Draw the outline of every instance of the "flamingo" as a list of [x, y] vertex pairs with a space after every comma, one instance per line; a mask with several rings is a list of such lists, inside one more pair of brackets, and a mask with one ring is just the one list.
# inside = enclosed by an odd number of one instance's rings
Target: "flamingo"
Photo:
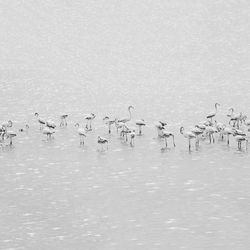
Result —
[[7, 131], [6, 134], [6, 138], [9, 138], [10, 140], [9, 146], [10, 145], [12, 145], [12, 138], [16, 136], [16, 133], [12, 131]]
[[115, 120], [115, 124], [117, 132], [118, 134], [120, 128], [121, 129], [122, 129], [125, 123], [121, 122], [118, 122], [118, 121], [117, 117]]
[[118, 120], [118, 122], [126, 123], [131, 120], [132, 116], [131, 113], [131, 109], [135, 109], [134, 108], [133, 106], [130, 106], [128, 107], [129, 117], [125, 117]]
[[139, 135], [142, 135], [142, 127], [146, 125], [145, 121], [143, 120], [145, 119], [139, 119], [141, 120], [137, 120], [136, 123], [136, 124], [139, 128]]
[[99, 145], [102, 145], [102, 151], [103, 149], [103, 145], [106, 144], [107, 144], [107, 150], [108, 148], [108, 140], [106, 138], [99, 136], [98, 135], [98, 140], [97, 141]]
[[226, 135], [227, 137], [227, 143], [229, 146], [229, 136], [235, 134], [235, 129], [230, 127], [224, 127], [220, 132], [222, 136], [222, 140], [223, 139], [223, 135]]
[[92, 122], [96, 116], [96, 115], [92, 113], [90, 114], [86, 114], [84, 118], [87, 122], [86, 124], [86, 128], [92, 130]]
[[130, 144], [132, 148], [134, 145], [135, 131], [135, 129], [129, 131], [130, 139]]
[[128, 127], [125, 123], [122, 131], [125, 136], [126, 143], [128, 140], [128, 135], [130, 135], [130, 140], [131, 138], [130, 144], [132, 147], [134, 143], [134, 139], [135, 129], [134, 127]]
[[193, 132], [189, 131], [185, 132], [184, 129], [184, 127], [181, 127], [180, 129], [180, 133], [186, 138], [188, 139], [189, 143], [189, 151], [191, 151], [191, 140], [196, 138], [196, 136]]
[[194, 135], [195, 133], [196, 139], [196, 145], [199, 145], [199, 136], [202, 135], [203, 135], [204, 130], [199, 128], [200, 127], [196, 127], [196, 126], [192, 128], [191, 127], [190, 133], [191, 131]]
[[210, 144], [213, 140], [213, 144], [215, 140], [214, 137], [214, 133], [217, 133], [218, 132], [216, 128], [212, 126], [207, 126], [205, 130], [205, 134], [209, 136], [209, 138]]
[[69, 116], [66, 114], [64, 114], [60, 116], [60, 121], [61, 119], [60, 126], [60, 127], [67, 126], [67, 120], [65, 119]]
[[6, 135], [7, 131], [7, 129], [13, 126], [13, 122], [10, 120], [8, 121], [6, 121], [2, 123], [1, 132], [0, 130], [1, 134], [2, 140], [4, 140], [4, 136]]
[[167, 124], [167, 123], [159, 121], [155, 122], [154, 124], [156, 127], [158, 133], [158, 137], [163, 137], [163, 131], [165, 128]]
[[84, 128], [80, 128], [80, 127], [79, 123], [76, 123], [75, 126], [76, 127], [79, 129], [77, 131], [80, 138], [80, 145], [84, 145], [84, 137], [86, 137], [86, 132]]
[[49, 127], [46, 126], [43, 130], [43, 135], [44, 133], [47, 137], [47, 141], [49, 139], [51, 139], [52, 134], [56, 133], [55, 132], [54, 130], [49, 128]]
[[243, 116], [241, 112], [239, 114], [235, 114], [234, 112], [234, 108], [230, 108], [229, 111], [231, 111], [231, 114], [226, 115], [230, 118], [229, 123], [230, 126], [233, 121], [233, 127], [237, 126], [237, 128], [239, 128], [239, 124], [240, 120], [242, 123]]
[[240, 120], [242, 123], [242, 116], [243, 118], [242, 113], [241, 111], [240, 113], [231, 117], [229, 121], [229, 124], [230, 126], [233, 121], [233, 127], [237, 126], [235, 127], [239, 128], [239, 126]]
[[56, 124], [52, 121], [50, 120], [46, 122], [46, 126], [52, 129], [55, 129], [56, 128]]
[[246, 149], [247, 151], [248, 142], [248, 138], [247, 140], [246, 136], [241, 135], [237, 135], [236, 134], [235, 139], [238, 144], [238, 149], [241, 150], [241, 145], [244, 140], [246, 144]]
[[220, 106], [220, 104], [219, 103], [215, 103], [215, 112], [212, 112], [207, 115], [206, 118], [211, 120], [211, 123], [214, 116], [215, 117], [217, 113], [218, 106]]
[[44, 119], [40, 118], [38, 113], [36, 111], [35, 115], [39, 124], [40, 124], [40, 130], [42, 130], [44, 125], [46, 124], [46, 121]]
[[109, 116], [105, 116], [103, 119], [103, 122], [104, 120], [106, 125], [107, 123], [108, 127], [108, 133], [111, 134], [111, 128], [112, 124], [116, 123], [116, 119], [110, 119], [110, 117]]
[[176, 146], [175, 143], [174, 138], [174, 134], [165, 130], [163, 130], [162, 136], [165, 140], [165, 144], [167, 149], [167, 138], [172, 137], [173, 141], [173, 146], [175, 147]]
[[125, 135], [125, 137], [127, 142], [127, 133], [129, 132], [128, 125], [127, 127], [126, 123], [124, 123], [120, 122], [119, 124], [119, 128], [121, 128], [120, 137], [123, 137], [123, 139]]

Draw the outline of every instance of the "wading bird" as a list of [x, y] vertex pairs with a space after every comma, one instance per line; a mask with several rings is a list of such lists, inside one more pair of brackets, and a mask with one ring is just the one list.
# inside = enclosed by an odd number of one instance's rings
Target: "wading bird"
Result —
[[235, 135], [235, 139], [238, 144], [238, 148], [240, 151], [242, 147], [241, 146], [243, 145], [241, 145], [244, 140], [246, 145], [246, 149], [247, 151], [248, 143], [248, 138], [247, 140], [246, 136], [239, 135]]
[[106, 122], [104, 123], [108, 125], [108, 133], [111, 134], [111, 126], [116, 123], [116, 119], [110, 119], [110, 117], [109, 116], [105, 116], [103, 119], [104, 122]]
[[190, 133], [191, 131], [194, 135], [195, 133], [196, 139], [196, 145], [199, 145], [200, 136], [202, 136], [204, 131], [205, 130], [198, 128], [200, 127], [194, 126], [196, 127], [191, 128]]
[[215, 103], [215, 112], [213, 112], [209, 113], [206, 117], [208, 119], [210, 119], [211, 123], [214, 116], [215, 117], [217, 113], [218, 106], [220, 106], [220, 104], [219, 103]]
[[52, 121], [50, 120], [46, 122], [46, 126], [52, 129], [55, 129], [56, 128], [56, 124]]
[[163, 130], [162, 137], [163, 139], [164, 137], [166, 149], [168, 145], [167, 143], [167, 139], [171, 137], [172, 137], [173, 145], [175, 148], [176, 144], [175, 146], [174, 134], [165, 130]]
[[158, 137], [162, 138], [163, 136], [163, 132], [165, 128], [166, 130], [167, 123], [159, 121], [155, 122], [154, 124], [157, 130], [158, 136]]
[[184, 127], [181, 127], [180, 129], [180, 133], [186, 138], [188, 139], [189, 145], [189, 151], [191, 151], [191, 140], [196, 138], [196, 135], [190, 131], [185, 132], [184, 129]]
[[40, 118], [38, 113], [36, 111], [35, 115], [39, 124], [40, 124], [40, 130], [42, 130], [44, 125], [46, 124], [46, 121], [44, 119]]
[[54, 135], [55, 131], [52, 129], [46, 126], [43, 130], [43, 135], [44, 133], [47, 137], [47, 141], [49, 139], [51, 139], [53, 133]]
[[208, 135], [210, 144], [213, 140], [213, 144], [215, 141], [214, 136], [215, 135], [213, 134], [218, 132], [216, 128], [212, 126], [207, 126], [205, 130], [205, 134]]
[[67, 125], [67, 120], [65, 119], [69, 116], [66, 114], [64, 114], [60, 116], [60, 127], [68, 126]]
[[220, 131], [222, 140], [223, 140], [225, 134], [226, 137], [227, 135], [227, 143], [229, 146], [229, 139], [230, 135], [236, 134], [235, 133], [235, 129], [230, 127], [225, 127]]
[[84, 119], [86, 120], [86, 129], [91, 130], [92, 130], [92, 123], [96, 116], [96, 115], [92, 113], [90, 114], [85, 115]]
[[12, 145], [13, 141], [12, 143], [12, 138], [16, 136], [16, 133], [12, 131], [8, 131], [5, 133], [6, 135], [7, 140], [9, 137], [10, 142], [9, 145]]
[[134, 145], [135, 133], [135, 129], [131, 130], [133, 131], [129, 131], [130, 139], [130, 144], [132, 148]]
[[99, 136], [98, 137], [97, 141], [98, 143], [98, 144], [102, 146], [102, 151], [103, 149], [103, 145], [106, 144], [107, 144], [107, 150], [108, 148], [108, 140], [106, 138]]
[[118, 119], [118, 122], [126, 123], [126, 122], [130, 121], [132, 117], [131, 113], [131, 109], [135, 109], [134, 108], [133, 106], [130, 106], [128, 107], [129, 117], [125, 117], [120, 119]]
[[80, 127], [79, 123], [76, 123], [75, 126], [76, 127], [79, 129], [77, 130], [80, 140], [80, 145], [84, 145], [84, 139], [86, 136], [86, 130], [84, 128], [80, 128]]
[[141, 119], [139, 120], [138, 121], [137, 119], [136, 124], [139, 128], [139, 135], [142, 135], [142, 127], [145, 126], [146, 126], [146, 124], [144, 120], [145, 119]]

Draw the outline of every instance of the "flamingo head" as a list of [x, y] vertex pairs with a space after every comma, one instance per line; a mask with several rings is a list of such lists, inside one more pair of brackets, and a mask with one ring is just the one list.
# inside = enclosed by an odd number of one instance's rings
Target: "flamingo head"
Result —
[[8, 122], [8, 127], [12, 127], [13, 123], [10, 119]]
[[183, 134], [184, 128], [185, 127], [181, 127], [180, 129], [180, 133]]
[[128, 110], [133, 109], [135, 108], [131, 105], [128, 107]]
[[37, 117], [40, 115], [36, 112], [34, 115]]
[[216, 108], [221, 105], [219, 103], [215, 103], [215, 108]]
[[77, 123], [73, 126], [78, 127], [80, 126], [79, 123]]

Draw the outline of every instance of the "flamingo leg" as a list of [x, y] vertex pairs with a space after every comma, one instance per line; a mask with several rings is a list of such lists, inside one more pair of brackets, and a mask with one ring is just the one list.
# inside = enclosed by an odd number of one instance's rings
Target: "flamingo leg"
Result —
[[142, 129], [140, 125], [139, 126], [139, 135], [142, 135]]
[[191, 151], [191, 146], [190, 137], [189, 140], [189, 151]]
[[175, 146], [174, 136], [172, 136], [173, 140], [173, 145], [175, 148], [176, 144]]

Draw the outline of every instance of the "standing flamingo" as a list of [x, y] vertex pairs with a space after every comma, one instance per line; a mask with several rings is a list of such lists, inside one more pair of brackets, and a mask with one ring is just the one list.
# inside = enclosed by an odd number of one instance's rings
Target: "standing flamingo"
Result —
[[106, 138], [99, 136], [98, 135], [98, 140], [97, 141], [99, 145], [102, 145], [102, 151], [103, 149], [103, 145], [106, 144], [107, 144], [107, 150], [108, 148], [108, 140]]
[[235, 133], [235, 129], [230, 127], [224, 127], [220, 132], [222, 136], [222, 140], [223, 138], [223, 136], [226, 135], [227, 137], [227, 143], [229, 146], [229, 139], [230, 135], [236, 134]]
[[246, 136], [240, 135], [235, 135], [235, 139], [238, 144], [238, 149], [241, 150], [241, 145], [244, 140], [246, 144], [246, 149], [247, 151], [248, 143], [248, 138], [247, 140]]
[[104, 120], [106, 125], [107, 123], [108, 127], [108, 133], [111, 134], [111, 128], [112, 124], [116, 123], [116, 119], [110, 119], [110, 117], [109, 116], [105, 116], [103, 119], [103, 122]]
[[44, 119], [40, 118], [38, 113], [36, 111], [35, 115], [39, 124], [40, 124], [40, 130], [42, 130], [44, 125], [46, 124], [46, 121]]
[[130, 121], [132, 117], [131, 113], [131, 109], [135, 109], [134, 108], [133, 106], [130, 106], [128, 107], [129, 117], [125, 117], [120, 119], [118, 119], [118, 122], [126, 123], [126, 122]]
[[196, 144], [198, 147], [199, 143], [201, 134], [202, 136], [204, 132], [204, 130], [196, 126], [194, 127], [189, 131], [192, 132], [194, 135], [195, 133], [196, 139]]
[[137, 120], [136, 123], [136, 124], [139, 128], [139, 135], [142, 135], [142, 127], [146, 125], [145, 121], [143, 120], [145, 119], [139, 119], [141, 120]]
[[191, 151], [191, 140], [196, 138], [196, 136], [193, 132], [189, 131], [185, 132], [184, 129], [184, 127], [181, 127], [180, 129], [180, 133], [186, 138], [188, 139], [189, 143], [189, 151]]
[[162, 136], [165, 140], [165, 144], [167, 149], [167, 139], [170, 137], [172, 137], [173, 143], [174, 148], [176, 146], [175, 143], [174, 138], [174, 134], [165, 130], [163, 130]]
[[84, 119], [88, 122], [86, 124], [86, 129], [92, 130], [92, 122], [96, 116], [96, 115], [92, 113], [90, 114], [85, 115]]
[[60, 124], [60, 127], [67, 126], [67, 120], [65, 119], [69, 116], [66, 114], [64, 114], [60, 116], [60, 122], [61, 120]]
[[52, 134], [56, 133], [55, 132], [54, 130], [46, 126], [43, 130], [43, 135], [44, 133], [47, 137], [47, 141], [49, 139], [51, 139]]
[[129, 133], [130, 137], [130, 143], [131, 147], [134, 147], [134, 143], [135, 133], [135, 129], [132, 130], [131, 129]]
[[9, 138], [10, 140], [9, 146], [10, 145], [12, 145], [12, 138], [16, 136], [16, 133], [12, 132], [14, 131], [9, 131], [7, 132], [6, 133], [6, 138]]
[[209, 113], [206, 117], [208, 119], [210, 119], [211, 123], [214, 116], [215, 117], [217, 113], [218, 106], [220, 106], [220, 104], [219, 103], [215, 103], [215, 112], [213, 112]]
[[79, 123], [76, 123], [75, 126], [76, 127], [79, 129], [77, 131], [80, 138], [80, 145], [84, 145], [84, 137], [86, 137], [86, 132], [84, 128], [80, 128], [80, 127]]
[[239, 130], [239, 125], [240, 121], [242, 123], [243, 116], [241, 111], [239, 114], [234, 114], [234, 111], [232, 107], [231, 111], [232, 109], [232, 113], [230, 117], [229, 124], [230, 126], [232, 122], [233, 123], [233, 127], [234, 127], [236, 126]]
[[213, 134], [218, 132], [216, 128], [212, 126], [207, 126], [205, 130], [205, 134], [209, 136], [209, 138], [210, 144], [213, 140], [213, 144], [215, 141], [214, 136], [215, 135]]
[[154, 124], [157, 130], [158, 136], [158, 137], [162, 138], [163, 136], [163, 132], [166, 127], [167, 123], [159, 121], [155, 122]]

